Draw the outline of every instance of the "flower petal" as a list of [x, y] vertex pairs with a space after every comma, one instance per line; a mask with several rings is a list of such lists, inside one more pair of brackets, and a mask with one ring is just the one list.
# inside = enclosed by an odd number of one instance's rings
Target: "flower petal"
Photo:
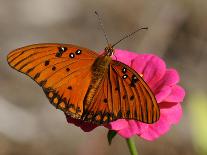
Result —
[[182, 102], [184, 98], [185, 94], [185, 90], [181, 87], [177, 85], [176, 85], [172, 87], [170, 95], [163, 100], [166, 102]]
[[159, 91], [160, 92], [156, 92], [155, 96], [158, 103], [163, 102], [161, 101], [165, 100], [166, 97], [169, 96], [170, 92], [171, 94], [171, 87], [167, 86], [162, 87]]
[[[148, 128], [140, 135], [139, 136], [147, 140], [153, 141], [154, 140], [164, 134], [169, 130], [171, 125], [174, 124], [178, 123], [182, 115], [182, 109], [180, 104], [178, 103], [172, 107], [168, 109], [162, 109], [162, 106], [161, 109], [161, 114], [160, 119], [156, 123], [148, 125]], [[166, 102], [165, 104], [167, 104]]]
[[134, 135], [137, 134], [139, 135], [143, 133], [145, 129], [144, 126], [141, 125], [136, 122], [138, 121], [132, 120], [128, 120], [128, 127], [125, 128], [118, 131], [117, 133], [123, 137], [125, 138], [129, 138]]
[[159, 137], [165, 133], [170, 129], [170, 125], [168, 123], [166, 118], [161, 115], [161, 116], [158, 122], [157, 122], [153, 124], [148, 125], [148, 128], [140, 135], [139, 136], [145, 139], [150, 141], [154, 140]]
[[174, 69], [167, 69], [165, 74], [160, 81], [156, 83], [155, 87], [154, 91], [155, 89], [155, 94], [156, 92], [156, 91], [160, 89], [164, 86], [172, 86], [178, 83], [180, 79], [179, 76], [178, 72]]
[[132, 63], [132, 68], [136, 70], [139, 73], [143, 74], [145, 80], [152, 89], [153, 89], [155, 84], [164, 76], [166, 70], [166, 66], [163, 60], [160, 58], [154, 55], [150, 54], [142, 54], [135, 58]]
[[116, 49], [115, 50], [115, 57], [113, 54], [112, 59], [115, 60], [116, 60], [126, 64], [129, 66], [131, 66], [132, 60], [138, 56], [140, 54], [138, 54], [134, 52], [129, 52], [124, 50]]
[[121, 130], [128, 127], [128, 120], [124, 119], [118, 119], [118, 120], [111, 122], [108, 127], [110, 129], [116, 130], [117, 132], [117, 130]]
[[[169, 103], [166, 102], [164, 103], [159, 104], [159, 105], [161, 109], [161, 115], [162, 115], [167, 118], [169, 124], [177, 124], [179, 121], [182, 115], [182, 108], [180, 103]], [[165, 104], [168, 105], [168, 109], [167, 107], [166, 109], [167, 106], [165, 106]], [[169, 107], [170, 104], [173, 105]]]

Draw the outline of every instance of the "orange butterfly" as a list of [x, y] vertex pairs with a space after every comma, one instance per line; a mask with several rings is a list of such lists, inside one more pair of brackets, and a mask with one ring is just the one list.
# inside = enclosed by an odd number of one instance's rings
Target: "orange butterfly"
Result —
[[132, 119], [147, 123], [154, 123], [159, 119], [160, 113], [155, 97], [149, 87], [140, 75], [135, 70], [124, 64], [111, 58], [115, 51], [111, 45], [105, 48], [105, 52], [103, 54], [99, 55], [95, 52], [88, 49], [68, 44], [36, 44], [17, 49], [13, 51], [9, 54], [7, 59], [10, 66], [16, 70], [29, 76], [40, 85], [51, 103], [57, 108], [63, 111], [65, 114], [77, 119], [81, 119], [85, 121], [100, 125], [105, 124], [118, 119]]
[[142, 29], [148, 29], [146, 28], [142, 28], [137, 30], [126, 36], [111, 46], [109, 43], [100, 18], [97, 12], [94, 12], [98, 17], [101, 27], [105, 35], [108, 44], [103, 54], [99, 55], [95, 52], [88, 49], [68, 44], [40, 44], [32, 45], [20, 48], [13, 51], [8, 55], [7, 60], [10, 66], [16, 70], [29, 76], [40, 85], [51, 103], [57, 108], [61, 110], [66, 114], [74, 118], [100, 125], [105, 124], [118, 119], [132, 119], [148, 123], [154, 123], [159, 119], [160, 111], [155, 97], [147, 84], [137, 72], [125, 64], [118, 61], [112, 60], [111, 56], [115, 53], [113, 47], [121, 41]]

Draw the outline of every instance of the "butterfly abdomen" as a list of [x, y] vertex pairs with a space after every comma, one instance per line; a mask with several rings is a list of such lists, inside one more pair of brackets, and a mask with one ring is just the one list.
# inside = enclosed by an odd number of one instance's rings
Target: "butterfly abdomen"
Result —
[[87, 108], [90, 104], [94, 98], [95, 95], [97, 90], [99, 87], [103, 79], [105, 74], [106, 74], [108, 70], [109, 64], [111, 62], [112, 58], [109, 56], [101, 56], [97, 58], [92, 66], [92, 78], [88, 89], [84, 99], [84, 107]]

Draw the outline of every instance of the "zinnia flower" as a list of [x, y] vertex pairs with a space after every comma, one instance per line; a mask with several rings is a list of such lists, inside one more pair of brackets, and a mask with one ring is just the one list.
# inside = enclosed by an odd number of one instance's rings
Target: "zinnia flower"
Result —
[[[138, 72], [136, 73], [142, 74], [144, 79], [150, 87], [156, 97], [160, 110], [160, 119], [156, 123], [152, 124], [148, 124], [140, 122], [133, 120], [120, 119], [116, 121], [112, 122], [105, 126], [107, 128], [115, 131], [120, 135], [125, 138], [129, 138], [134, 135], [137, 135], [147, 140], [153, 140], [157, 138], [166, 133], [170, 129], [171, 125], [178, 123], [182, 115], [182, 108], [180, 103], [184, 100], [185, 93], [184, 89], [177, 84], [179, 81], [179, 75], [175, 69], [167, 69], [164, 61], [159, 57], [152, 54], [139, 54], [122, 50], [115, 50], [115, 56], [112, 58], [115, 60], [120, 61], [126, 64], [132, 68]], [[67, 121], [74, 124], [82, 129], [86, 132], [93, 130], [97, 126], [90, 123], [75, 119], [67, 115]]]

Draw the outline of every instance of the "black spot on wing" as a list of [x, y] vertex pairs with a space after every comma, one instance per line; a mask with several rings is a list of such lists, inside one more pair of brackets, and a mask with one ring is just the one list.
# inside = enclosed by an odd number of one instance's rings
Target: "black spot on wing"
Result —
[[34, 80], [36, 80], [40, 75], [40, 73], [36, 73], [35, 77], [34, 75]]
[[135, 85], [138, 81], [138, 78], [134, 75], [132, 75], [132, 77], [130, 85], [131, 87], [135, 87]]
[[40, 82], [39, 84], [42, 88], [47, 82], [47, 80], [44, 80]]
[[76, 55], [80, 55], [82, 52], [82, 50], [78, 49], [75, 53]]
[[126, 67], [123, 67], [122, 69], [122, 73], [124, 73], [124, 75], [127, 71]]
[[67, 51], [67, 47], [58, 47], [58, 52], [56, 53], [56, 57], [61, 57], [64, 52]]
[[123, 97], [121, 98], [126, 99], [127, 95], [123, 95]]
[[54, 67], [53, 65], [52, 70], [55, 71], [56, 69], [55, 65]]
[[46, 66], [48, 66], [50, 62], [49, 60], [46, 60], [44, 64]]
[[66, 89], [72, 90], [72, 86], [68, 86], [68, 88]]
[[133, 94], [130, 98], [130, 100], [135, 100], [133, 99], [135, 98]]
[[103, 101], [105, 102], [103, 103], [107, 103], [108, 101], [106, 97]]
[[125, 74], [121, 77], [124, 79], [125, 79], [129, 76], [126, 74]]
[[69, 56], [70, 58], [74, 58], [75, 56], [75, 54], [74, 53], [70, 53]]
[[35, 67], [33, 67], [29, 69], [25, 72], [28, 74], [32, 71], [33, 71]]

